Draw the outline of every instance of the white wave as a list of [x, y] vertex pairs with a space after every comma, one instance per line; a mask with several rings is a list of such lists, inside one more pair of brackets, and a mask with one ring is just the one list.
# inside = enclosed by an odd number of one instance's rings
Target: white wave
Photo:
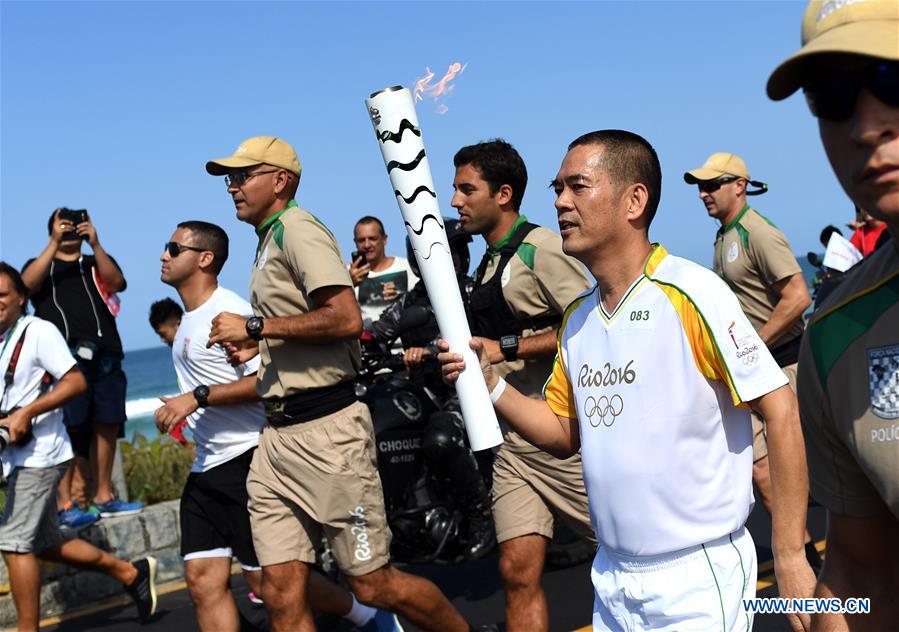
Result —
[[[160, 407], [162, 403], [158, 397], [152, 397], [126, 401], [126, 414], [128, 419], [133, 419], [152, 415], [156, 409]], [[166, 396], [175, 396], [179, 393], [171, 393]]]

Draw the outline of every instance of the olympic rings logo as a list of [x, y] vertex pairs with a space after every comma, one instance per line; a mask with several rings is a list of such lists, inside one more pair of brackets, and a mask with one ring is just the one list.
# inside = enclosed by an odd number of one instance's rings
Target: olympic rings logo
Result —
[[746, 366], [750, 366], [757, 362], [759, 358], [758, 353], [753, 353], [743, 357], [741, 362]]
[[[620, 395], [615, 394], [610, 397], [603, 395], [597, 399], [592, 396], [590, 396], [585, 400], [583, 410], [591, 426], [595, 428], [601, 424], [607, 427], [611, 427], [616, 419], [623, 412], [623, 401]], [[594, 416], [596, 420], [594, 423]]]

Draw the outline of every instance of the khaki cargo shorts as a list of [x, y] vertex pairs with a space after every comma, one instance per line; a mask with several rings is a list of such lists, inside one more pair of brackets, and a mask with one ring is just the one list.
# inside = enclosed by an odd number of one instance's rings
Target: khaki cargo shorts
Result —
[[324, 535], [342, 572], [351, 576], [365, 575], [388, 564], [391, 535], [386, 520], [382, 488], [377, 468], [371, 417], [365, 404], [357, 402], [340, 411], [313, 421], [277, 428], [267, 425], [263, 428], [247, 481], [250, 515], [254, 544], [261, 566], [293, 561], [314, 563], [317, 544]]
[[577, 535], [595, 543], [596, 539], [590, 522], [587, 496], [583, 481], [582, 467], [580, 453], [563, 461], [541, 451], [518, 452], [511, 449], [506, 442], [496, 456], [493, 469], [493, 501], [492, 506], [498, 543], [525, 535], [538, 534], [552, 539], [554, 517], [559, 519]]
[[[754, 411], [751, 411], [751, 419], [753, 434], [753, 462], [756, 462], [768, 456], [766, 421]], [[789, 380], [789, 384], [795, 395], [796, 391], [797, 364], [795, 363], [781, 368]]]

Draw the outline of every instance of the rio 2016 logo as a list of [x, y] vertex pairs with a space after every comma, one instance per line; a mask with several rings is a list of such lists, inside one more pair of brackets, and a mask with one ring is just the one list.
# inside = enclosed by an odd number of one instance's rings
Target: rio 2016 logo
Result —
[[597, 428], [602, 424], [607, 427], [611, 427], [616, 419], [623, 412], [624, 406], [621, 396], [614, 393], [611, 397], [601, 396], [597, 399], [592, 396], [588, 396], [584, 402], [583, 413], [592, 427]]
[[619, 367], [613, 367], [610, 363], [606, 362], [600, 370], [595, 370], [586, 363], [581, 366], [578, 377], [578, 383], [581, 388], [591, 387], [612, 386], [618, 384], [632, 384], [636, 378], [635, 370], [631, 368], [634, 362], [633, 360], [627, 363], [623, 368]]

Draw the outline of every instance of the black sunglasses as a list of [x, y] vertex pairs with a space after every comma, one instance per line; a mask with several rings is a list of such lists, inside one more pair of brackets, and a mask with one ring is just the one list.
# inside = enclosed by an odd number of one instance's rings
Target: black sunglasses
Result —
[[891, 107], [899, 107], [899, 62], [878, 62], [870, 64], [861, 70], [827, 72], [822, 70], [816, 77], [811, 77], [803, 88], [809, 108], [815, 117], [838, 122], [847, 120], [853, 113], [861, 90], [866, 87], [878, 100]]
[[227, 187], [235, 186], [239, 187], [254, 176], [273, 173], [280, 171], [277, 169], [271, 169], [269, 170], [261, 170], [253, 172], [243, 171], [232, 172], [232, 173], [225, 175], [224, 180]]
[[733, 182], [739, 179], [738, 177], [730, 176], [720, 177], [713, 180], [703, 181], [697, 181], [697, 185], [700, 191], [708, 193], [712, 193], [716, 191], [726, 184]]
[[170, 257], [174, 258], [180, 255], [182, 252], [187, 250], [201, 252], [205, 252], [206, 249], [190, 246], [183, 245], [173, 241], [171, 242], [167, 242], [164, 247]]

